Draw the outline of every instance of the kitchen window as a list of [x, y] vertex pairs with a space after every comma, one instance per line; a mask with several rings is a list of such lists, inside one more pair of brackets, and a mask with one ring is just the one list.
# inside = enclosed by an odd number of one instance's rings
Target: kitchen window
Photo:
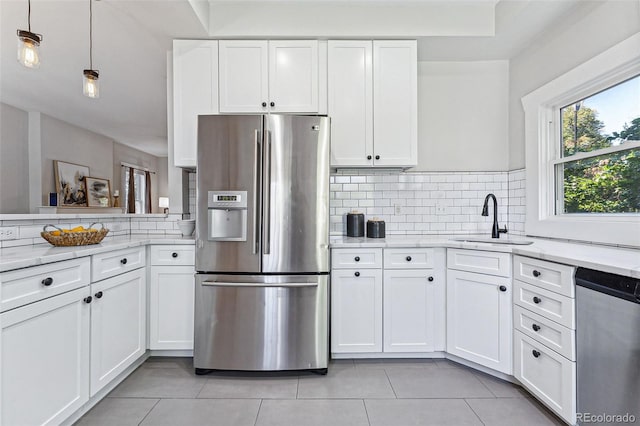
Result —
[[526, 212], [525, 233], [529, 235], [640, 247], [640, 34], [635, 34], [522, 98], [525, 114], [526, 173]]

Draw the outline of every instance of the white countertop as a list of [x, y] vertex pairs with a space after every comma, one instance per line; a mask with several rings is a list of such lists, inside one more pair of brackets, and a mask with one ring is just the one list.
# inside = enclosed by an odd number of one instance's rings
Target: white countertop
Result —
[[384, 239], [347, 237], [341, 236], [332, 237], [330, 242], [332, 248], [360, 248], [427, 247], [439, 247], [469, 249], [512, 253], [575, 266], [588, 268], [616, 274], [640, 278], [640, 250], [574, 242], [564, 242], [538, 238], [522, 237], [513, 237], [514, 240], [529, 240], [534, 242], [530, 245], [512, 245], [456, 241], [452, 240], [456, 238], [475, 237], [462, 235], [391, 235]]
[[24, 246], [20, 247], [0, 249], [0, 272], [81, 257], [87, 256], [108, 251], [145, 245], [163, 244], [172, 245], [193, 245], [195, 242], [193, 237], [168, 236], [129, 236], [108, 238], [99, 244], [82, 246], [62, 247], [56, 247], [48, 245]]

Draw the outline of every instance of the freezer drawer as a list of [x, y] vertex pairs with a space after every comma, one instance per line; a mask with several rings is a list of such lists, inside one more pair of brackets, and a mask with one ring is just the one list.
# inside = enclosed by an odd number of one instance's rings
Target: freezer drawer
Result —
[[194, 365], [196, 369], [207, 369], [261, 371], [315, 369], [326, 369], [328, 362], [328, 275], [275, 276], [271, 275], [218, 275], [196, 274]]

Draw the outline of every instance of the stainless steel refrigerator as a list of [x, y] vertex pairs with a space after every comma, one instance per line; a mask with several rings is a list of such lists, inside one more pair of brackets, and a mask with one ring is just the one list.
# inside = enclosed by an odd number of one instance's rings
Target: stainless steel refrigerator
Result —
[[198, 127], [196, 262], [195, 330], [194, 363], [197, 375], [213, 370], [275, 371], [308, 369], [326, 372], [328, 359], [329, 203], [329, 118], [320, 116], [262, 115], [199, 116]]

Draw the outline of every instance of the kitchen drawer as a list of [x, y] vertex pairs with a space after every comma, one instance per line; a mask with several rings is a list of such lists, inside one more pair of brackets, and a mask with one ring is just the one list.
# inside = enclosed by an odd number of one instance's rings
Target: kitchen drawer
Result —
[[542, 316], [567, 327], [571, 329], [575, 329], [575, 306], [574, 299], [522, 282], [518, 280], [514, 280], [514, 303]]
[[511, 254], [507, 253], [493, 252], [472, 250], [456, 249], [447, 249], [447, 267], [450, 269], [507, 277], [511, 276]]
[[152, 245], [150, 248], [150, 259], [151, 265], [156, 266], [179, 265], [190, 266], [195, 264], [195, 247], [191, 245]]
[[514, 375], [529, 391], [570, 424], [575, 424], [576, 420], [576, 363], [560, 355], [518, 331], [514, 331]]
[[572, 361], [576, 361], [575, 344], [575, 331], [552, 321], [542, 316], [515, 305], [514, 308], [514, 329], [515, 329], [543, 344], [556, 352]]
[[99, 281], [111, 277], [142, 267], [146, 266], [145, 251], [145, 246], [140, 247], [129, 248], [97, 254], [92, 256], [92, 282]]
[[384, 269], [429, 269], [434, 267], [434, 249], [430, 248], [405, 248], [394, 248], [392, 249], [384, 249], [383, 255], [384, 257]]
[[378, 248], [371, 249], [332, 249], [331, 266], [334, 269], [351, 269], [356, 268], [360, 269], [369, 268], [382, 268], [382, 249]]
[[514, 278], [546, 289], [570, 297], [575, 297], [575, 288], [574, 281], [575, 267], [521, 256], [514, 256]]
[[76, 259], [5, 272], [0, 275], [1, 290], [0, 311], [2, 312], [43, 299], [88, 285], [90, 281], [90, 257]]

